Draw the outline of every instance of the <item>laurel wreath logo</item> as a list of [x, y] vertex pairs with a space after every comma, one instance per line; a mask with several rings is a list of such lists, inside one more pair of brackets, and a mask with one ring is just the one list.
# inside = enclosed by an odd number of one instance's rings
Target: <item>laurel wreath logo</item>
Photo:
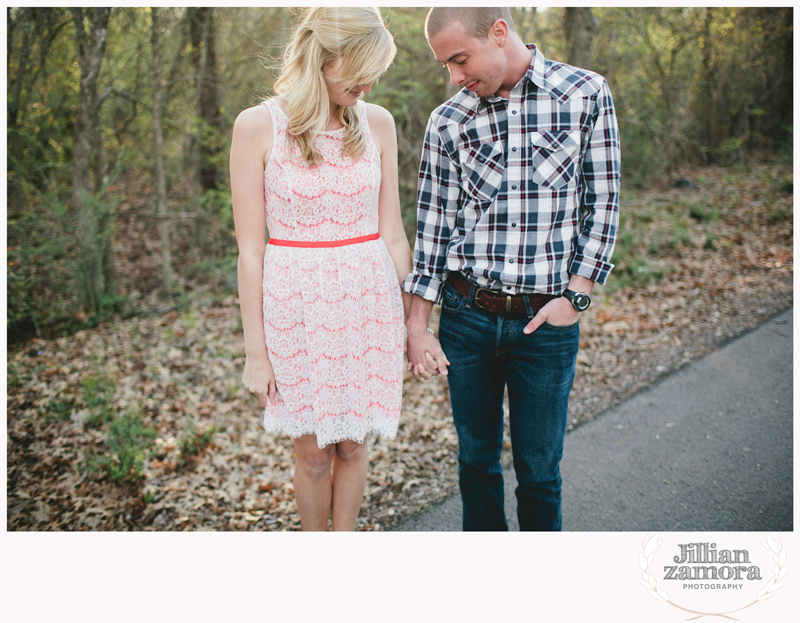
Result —
[[714, 616], [731, 620], [739, 620], [729, 615], [739, 612], [756, 604], [771, 598], [785, 583], [785, 578], [789, 568], [786, 562], [787, 555], [779, 538], [766, 535], [766, 540], [761, 544], [772, 553], [776, 567], [772, 576], [753, 602], [735, 610], [727, 612], [700, 612], [686, 608], [670, 600], [667, 592], [660, 588], [655, 577], [649, 570], [654, 560], [655, 554], [663, 543], [657, 534], [644, 539], [642, 550], [639, 555], [639, 564], [642, 570], [642, 576], [639, 581], [655, 599], [665, 602], [681, 610], [697, 615], [686, 620], [692, 621], [708, 616]]

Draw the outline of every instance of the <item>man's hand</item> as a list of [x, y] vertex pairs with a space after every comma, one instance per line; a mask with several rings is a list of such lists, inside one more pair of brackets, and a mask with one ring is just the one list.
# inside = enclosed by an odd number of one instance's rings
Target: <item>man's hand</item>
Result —
[[[544, 305], [523, 330], [523, 334], [529, 334], [533, 332], [546, 322], [555, 326], [568, 326], [577, 322], [581, 313], [574, 309], [571, 302], [564, 297], [559, 297]], [[576, 292], [582, 292], [591, 293], [594, 285], [594, 282], [587, 278], [576, 275], [571, 275], [568, 288]]]
[[412, 294], [407, 323], [407, 348], [408, 370], [413, 372], [415, 377], [427, 380], [440, 374], [447, 375], [447, 366], [450, 365], [437, 339], [427, 328], [428, 322], [434, 303]]
[[447, 368], [450, 364], [439, 343], [435, 336], [426, 329], [415, 329], [409, 326], [407, 348], [408, 368], [416, 378], [427, 380], [440, 374], [446, 376], [448, 372]]
[[568, 326], [573, 324], [579, 320], [580, 312], [576, 311], [569, 300], [562, 296], [547, 303], [539, 311], [523, 330], [523, 334], [529, 334], [533, 332], [546, 322], [552, 325], [559, 326]]

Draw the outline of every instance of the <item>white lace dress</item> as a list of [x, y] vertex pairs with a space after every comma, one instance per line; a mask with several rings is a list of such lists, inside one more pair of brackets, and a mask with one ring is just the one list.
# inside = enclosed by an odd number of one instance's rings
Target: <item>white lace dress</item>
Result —
[[270, 240], [264, 256], [263, 313], [267, 350], [276, 376], [278, 400], [265, 408], [263, 422], [267, 432], [282, 432], [294, 438], [315, 433], [319, 448], [344, 440], [363, 441], [371, 431], [391, 439], [396, 435], [401, 407], [404, 333], [402, 298], [394, 265], [382, 240], [378, 236], [378, 198], [380, 186], [380, 157], [368, 127], [365, 103], [359, 101], [358, 110], [368, 149], [357, 162], [343, 153], [344, 129], [319, 134], [315, 143], [325, 159], [321, 165], [310, 167], [298, 159], [296, 142], [286, 143], [287, 117], [275, 100], [264, 102], [271, 112], [274, 131], [273, 149], [265, 171], [265, 207]]

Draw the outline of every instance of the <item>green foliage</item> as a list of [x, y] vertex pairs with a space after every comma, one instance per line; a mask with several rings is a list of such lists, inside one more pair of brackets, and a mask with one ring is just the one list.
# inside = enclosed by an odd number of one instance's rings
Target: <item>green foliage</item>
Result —
[[84, 378], [83, 391], [84, 401], [89, 412], [86, 422], [91, 426], [101, 426], [108, 423], [115, 417], [116, 409], [114, 402], [114, 397], [116, 390], [116, 379], [114, 375], [109, 375], [104, 371], [89, 374]]
[[793, 194], [793, 179], [790, 177], [786, 177], [776, 182], [776, 187], [775, 189], [777, 192], [789, 195]]
[[[146, 228], [143, 240], [128, 238], [123, 219], [154, 212], [153, 98], [156, 88], [151, 40], [152, 14], [148, 8], [114, 8], [109, 22], [107, 45], [98, 86], [99, 116], [89, 209], [96, 240], [81, 240], [78, 216], [71, 207], [73, 146], [80, 74], [72, 16], [68, 8], [11, 7], [8, 11], [7, 126], [7, 268], [9, 337], [13, 340], [68, 332], [106, 320], [131, 309], [133, 299], [115, 289], [115, 269], [132, 275], [128, 289], [143, 301], [160, 286], [158, 227]], [[621, 132], [624, 186], [641, 188], [662, 180], [684, 162], [716, 162], [733, 166], [732, 184], [745, 171], [752, 149], [765, 148], [792, 161], [792, 9], [788, 7], [594, 7], [598, 23], [591, 69], [605, 75], [612, 89]], [[297, 10], [280, 7], [213, 8], [216, 33], [206, 48], [193, 46], [189, 19], [192, 8], [159, 8], [163, 52], [161, 77], [167, 99], [163, 107], [168, 205], [182, 217], [172, 220], [172, 258], [187, 297], [197, 285], [220, 293], [235, 292], [235, 241], [229, 192], [225, 179], [213, 190], [198, 189], [201, 168], [208, 167], [225, 177], [231, 128], [237, 113], [269, 95]], [[391, 7], [382, 10], [399, 49], [394, 63], [366, 99], [387, 108], [395, 117], [398, 137], [400, 194], [404, 226], [410, 238], [414, 235], [417, 174], [422, 141], [429, 113], [455, 91], [447, 72], [434, 59], [423, 34], [426, 7]], [[567, 38], [561, 8], [513, 7], [516, 31], [554, 60], [565, 60]], [[216, 59], [215, 77], [220, 118], [202, 120], [197, 59], [213, 47]], [[667, 243], [652, 240], [634, 250], [624, 271], [631, 279], [652, 283], [663, 271], [652, 260]], [[688, 219], [711, 226], [718, 217], [709, 206], [688, 206]], [[663, 236], [677, 248], [688, 243], [679, 218]], [[791, 219], [791, 211], [782, 206], [767, 213], [771, 223]], [[775, 182], [775, 193], [792, 192], [791, 178]]]
[[689, 216], [699, 222], [713, 222], [719, 218], [719, 212], [707, 204], [705, 203], [695, 203], [693, 202], [688, 205]]
[[89, 471], [99, 471], [112, 481], [119, 484], [133, 484], [138, 482], [142, 479], [144, 466], [149, 458], [153, 442], [156, 437], [156, 431], [144, 423], [143, 415], [140, 408], [125, 412], [111, 420], [108, 429], [106, 442], [109, 450], [103, 454], [90, 457], [85, 466]]
[[61, 333], [65, 330], [90, 327], [110, 318], [112, 313], [123, 308], [127, 300], [110, 289], [103, 291], [96, 289], [96, 281], [86, 277], [92, 271], [109, 270], [107, 254], [114, 232], [114, 214], [119, 198], [105, 190], [89, 199], [87, 209], [97, 235], [88, 257], [79, 232], [78, 217], [71, 205], [71, 198], [58, 191], [56, 183], [37, 190], [24, 183], [27, 209], [9, 211], [7, 222], [7, 288], [8, 294], [7, 319], [11, 343], [30, 326], [38, 332], [45, 327], [48, 335]]
[[792, 13], [790, 9], [756, 8], [683, 7], [679, 8], [595, 8], [594, 13], [601, 24], [595, 42], [595, 68], [609, 80], [615, 100], [622, 139], [625, 182], [641, 187], [668, 173], [681, 161], [702, 159], [727, 164], [743, 161], [749, 148], [770, 143], [785, 144], [791, 121], [791, 66]]
[[36, 326], [52, 325], [63, 319], [68, 318], [82, 308], [79, 294], [81, 287], [80, 273], [77, 268], [78, 244], [76, 220], [69, 210], [69, 201], [50, 190], [38, 196], [30, 190], [31, 204], [28, 210], [8, 214], [7, 280], [8, 294], [7, 320], [11, 329], [28, 321]]
[[55, 180], [64, 185], [69, 180], [73, 138], [74, 110], [77, 100], [79, 71], [74, 60], [71, 18], [64, 8], [38, 8], [26, 7], [8, 9], [7, 124], [8, 151], [7, 156], [9, 214], [14, 214], [17, 199], [24, 195], [25, 187], [40, 187]]
[[638, 288], [645, 288], [651, 284], [655, 285], [659, 283], [667, 273], [666, 269], [660, 267], [656, 264], [649, 260], [647, 256], [639, 253], [635, 253], [621, 262], [616, 273], [612, 289], [631, 287]]
[[216, 299], [221, 299], [238, 292], [237, 269], [237, 255], [235, 255], [235, 247], [232, 246], [230, 255], [220, 258], [211, 258], [203, 259], [187, 267], [185, 274], [187, 278], [198, 284], [208, 287]]
[[193, 424], [179, 437], [178, 443], [179, 455], [179, 463], [186, 464], [191, 458], [200, 454], [210, 444], [217, 429], [212, 425], [199, 429]]
[[233, 222], [233, 210], [230, 190], [226, 189], [208, 190], [204, 192], [201, 203], [202, 218], [196, 221], [197, 233], [197, 244], [210, 253], [212, 257], [218, 258], [236, 249], [236, 240]]
[[772, 225], [781, 222], [792, 223], [793, 219], [793, 208], [791, 206], [782, 208], [775, 207], [768, 210], [767, 220], [768, 224]]
[[416, 198], [417, 176], [422, 144], [429, 114], [456, 90], [449, 82], [449, 74], [433, 57], [424, 37], [423, 24], [429, 8], [417, 7], [395, 7], [384, 12], [388, 28], [394, 35], [398, 50], [393, 64], [382, 78], [374, 84], [372, 93], [368, 97], [369, 101], [385, 107], [395, 118], [398, 140], [398, 160], [400, 195], [404, 223], [408, 234], [412, 235], [416, 228]]
[[638, 211], [626, 210], [620, 214], [619, 233], [612, 260], [616, 266], [614, 270], [614, 278], [609, 284], [609, 293], [617, 288], [634, 287], [645, 287], [651, 284], [657, 284], [664, 276], [666, 272], [652, 256], [660, 251], [651, 247], [649, 251], [645, 248], [645, 238], [643, 234], [647, 229], [651, 219], [648, 211], [644, 209], [642, 217]]
[[64, 421], [69, 420], [75, 406], [74, 402], [68, 398], [54, 400], [49, 400], [44, 404], [39, 407], [39, 413], [45, 422], [56, 421]]
[[151, 447], [157, 432], [145, 424], [140, 404], [121, 413], [116, 404], [115, 399], [117, 384], [116, 375], [105, 370], [101, 370], [87, 375], [83, 382], [83, 401], [89, 413], [84, 423], [103, 432], [107, 451], [89, 457], [81, 467], [93, 472], [100, 472], [112, 481], [121, 484], [135, 483], [141, 479], [143, 468], [151, 453]]

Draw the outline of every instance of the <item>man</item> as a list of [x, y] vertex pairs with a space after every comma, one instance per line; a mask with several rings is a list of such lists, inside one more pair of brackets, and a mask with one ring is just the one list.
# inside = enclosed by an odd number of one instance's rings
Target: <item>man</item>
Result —
[[[595, 73], [545, 59], [536, 46], [524, 44], [515, 32], [509, 9], [436, 7], [427, 14], [426, 37], [436, 59], [449, 70], [451, 82], [463, 88], [431, 114], [424, 144], [418, 190], [418, 224], [414, 268], [402, 287], [413, 296], [408, 325], [408, 368], [425, 380], [436, 374], [448, 375], [454, 421], [459, 439], [458, 469], [465, 530], [507, 530], [501, 463], [504, 389], [508, 390], [511, 443], [516, 476], [519, 526], [523, 530], [561, 530], [561, 479], [559, 468], [566, 428], [568, 398], [574, 376], [579, 337], [578, 318], [588, 306], [594, 282], [603, 284], [613, 266], [610, 262], [617, 231], [620, 170], [619, 137], [612, 99], [606, 81]], [[433, 304], [442, 304], [438, 343], [427, 326]]]

